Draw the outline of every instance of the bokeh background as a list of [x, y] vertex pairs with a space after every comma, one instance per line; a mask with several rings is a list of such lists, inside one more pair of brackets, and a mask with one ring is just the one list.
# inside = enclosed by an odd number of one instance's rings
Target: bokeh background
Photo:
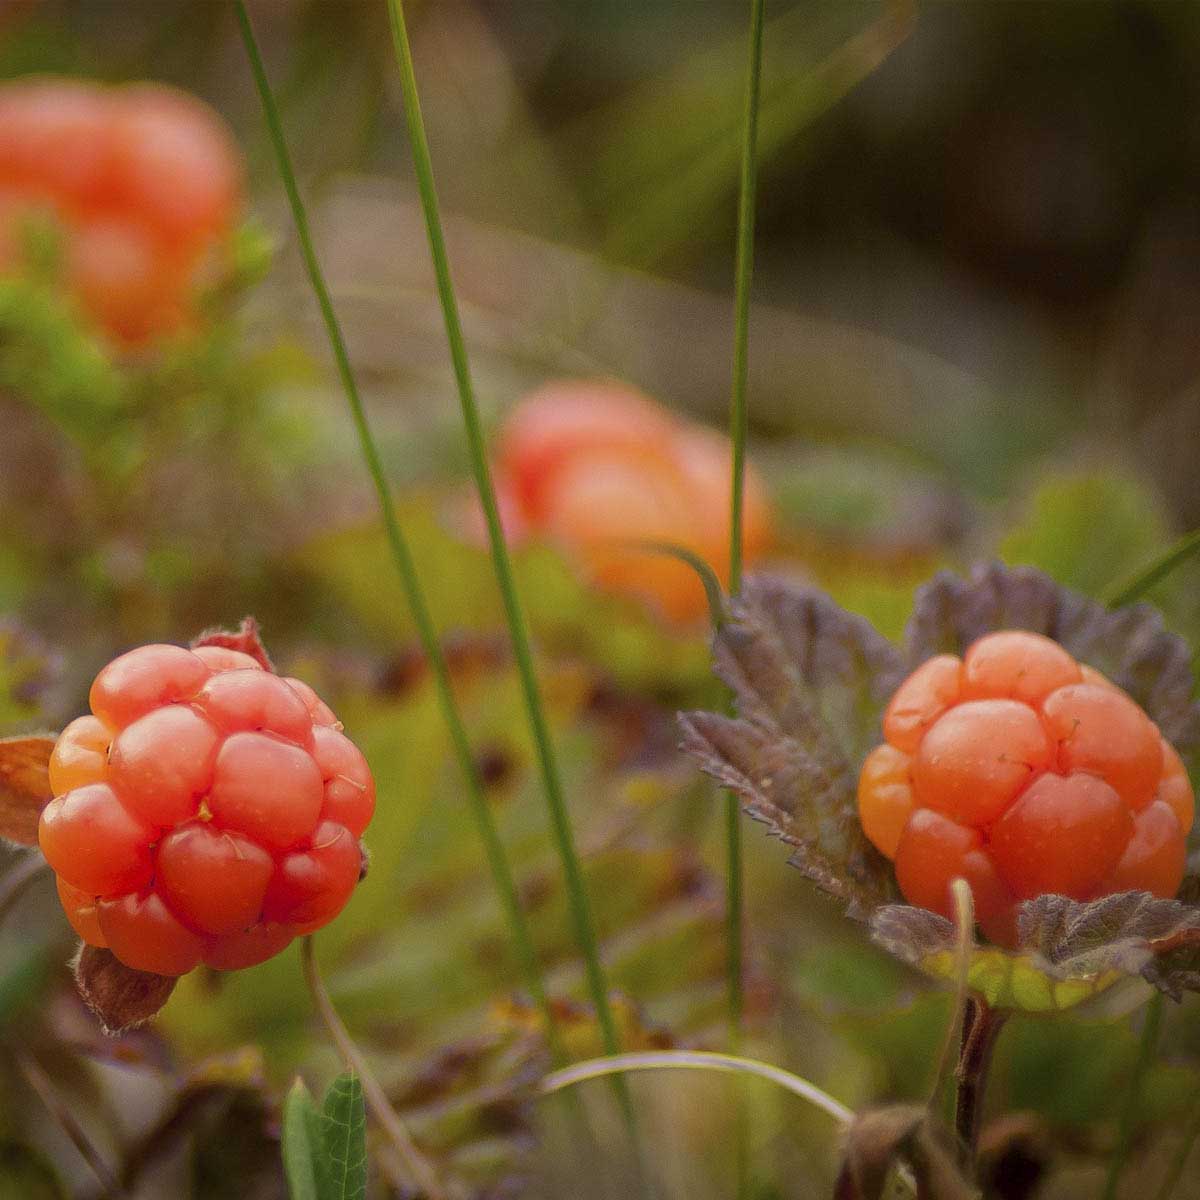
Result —
[[[1199, 522], [1200, 9], [1182, 4], [780, 2], [768, 4], [750, 382], [752, 453], [780, 512], [773, 567], [817, 582], [895, 636], [918, 583], [938, 567], [994, 556], [1041, 566], [1069, 586], [1100, 596]], [[0, 291], [0, 732], [56, 728], [80, 710], [93, 672], [119, 649], [257, 615], [278, 660], [321, 687], [369, 755], [381, 788], [369, 882], [317, 945], [332, 993], [422, 1139], [467, 1195], [616, 1195], [624, 1185], [618, 1126], [603, 1170], [520, 1090], [539, 1067], [538, 1023], [516, 994], [517, 976], [300, 260], [230, 5], [213, 2], [15, 2], [0, 7], [0, 77], [49, 72], [114, 82], [153, 78], [199, 93], [231, 124], [249, 162], [237, 277], [201, 335], [130, 357]], [[425, 0], [409, 10], [419, 77], [478, 394], [491, 424], [546, 378], [616, 376], [696, 419], [722, 425], [729, 396], [733, 261], [746, 5], [718, 0], [537, 0], [528, 4]], [[461, 531], [466, 454], [405, 138], [384, 5], [366, 0], [266, 0], [251, 5], [349, 345], [542, 950], [580, 1054], [595, 1047], [487, 558]], [[48, 886], [35, 886], [0, 931], [0, 1196], [101, 1195], [90, 1169], [29, 1092], [20, 1054], [32, 1051], [133, 1196], [279, 1197], [277, 1098], [297, 1069], [318, 1083], [337, 1069], [290, 953], [237, 977], [189, 976], [153, 1029], [113, 1043], [97, 1037], [66, 982], [71, 939]], [[593, 898], [630, 1045], [723, 1045], [719, 800], [675, 751], [674, 710], [717, 701], [703, 629], [669, 627], [633, 603], [593, 593], [554, 547], [534, 543], [517, 556]], [[749, 829], [751, 1049], [819, 1082], [850, 1105], [924, 1094], [947, 1016], [946, 1002], [870, 947], [785, 866], [783, 850]], [[993, 1136], [1038, 1179], [1039, 1198], [1095, 1195], [1137, 1042], [1126, 1013], [1014, 1022], [1002, 1047], [993, 1103], [1016, 1117]], [[725, 1082], [637, 1081], [669, 1196], [730, 1195], [734, 1091]], [[828, 1124], [775, 1095], [749, 1088], [757, 1196], [827, 1195], [837, 1150]], [[1148, 1075], [1136, 1153], [1160, 1176], [1200, 1083], [1194, 1002], [1169, 1013], [1162, 1059]], [[1200, 572], [1184, 566], [1151, 596], [1193, 645], [1200, 630]], [[372, 1187], [392, 1195], [384, 1147]], [[616, 1122], [594, 1084], [596, 1120]]]

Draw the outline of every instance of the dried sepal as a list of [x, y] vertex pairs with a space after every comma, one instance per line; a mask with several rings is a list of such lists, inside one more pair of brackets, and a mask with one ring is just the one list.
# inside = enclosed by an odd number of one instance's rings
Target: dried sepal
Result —
[[1131, 695], [1142, 706], [1177, 750], [1186, 757], [1200, 750], [1200, 704], [1193, 700], [1193, 680], [1187, 643], [1165, 629], [1161, 615], [1150, 605], [1138, 604], [1115, 609], [1066, 588], [1035, 568], [991, 563], [976, 567], [966, 580], [944, 570], [918, 590], [904, 640], [910, 668], [938, 653], [961, 654], [975, 639], [998, 629], [1023, 629], [1058, 640], [1076, 659], [1097, 668]]
[[106, 1034], [116, 1036], [142, 1025], [154, 1017], [167, 1002], [177, 982], [176, 978], [133, 969], [120, 962], [109, 950], [81, 944], [72, 966], [78, 991]]
[[[1158, 898], [1147, 892], [1124, 892], [1083, 903], [1058, 895], [1045, 895], [1022, 904], [1018, 914], [1019, 940], [1014, 952], [988, 946], [975, 948], [968, 972], [968, 985], [995, 1007], [1037, 1011], [1063, 1010], [1085, 1001], [1123, 977], [1141, 977], [1177, 999], [1186, 990], [1199, 990], [1200, 909], [1176, 901]], [[954, 979], [956, 935], [951, 921], [915, 906], [888, 905], [873, 914], [870, 924], [873, 939], [895, 956], [935, 978], [950, 981]]]
[[930, 1115], [926, 1108], [913, 1105], [896, 1105], [865, 1111], [857, 1116], [846, 1132], [842, 1165], [834, 1190], [834, 1200], [888, 1200], [887, 1185], [898, 1168], [910, 1174], [916, 1195], [924, 1200], [978, 1200], [980, 1192], [970, 1178], [962, 1150], [952, 1132]]
[[48, 771], [50, 756], [56, 741], [53, 735], [41, 734], [0, 739], [0, 838], [25, 846], [37, 845], [39, 818], [42, 810], [52, 797]]
[[682, 713], [683, 747], [706, 772], [740, 796], [748, 814], [766, 824], [774, 834], [796, 849], [791, 862], [819, 886], [847, 904], [850, 915], [860, 920], [895, 894], [890, 866], [866, 839], [857, 815], [856, 784], [861, 759], [878, 740], [882, 710], [904, 672], [898, 651], [861, 618], [842, 610], [821, 592], [758, 576], [748, 581], [728, 620], [714, 636], [716, 672], [736, 694], [737, 718], [706, 712]]
[[214, 628], [205, 631], [191, 642], [192, 649], [208, 646], [215, 646], [238, 651], [246, 654], [255, 659], [265, 670], [274, 673], [275, 669], [262, 640], [257, 620], [251, 616], [245, 616], [236, 632]]

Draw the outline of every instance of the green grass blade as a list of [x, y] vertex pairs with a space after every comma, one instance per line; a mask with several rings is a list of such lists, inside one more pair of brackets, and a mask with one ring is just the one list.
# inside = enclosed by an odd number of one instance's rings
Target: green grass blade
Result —
[[359, 438], [361, 450], [377, 494], [388, 543], [423, 648], [435, 680], [440, 706], [467, 789], [467, 796], [514, 945], [524, 984], [541, 1010], [552, 1051], [557, 1059], [563, 1057], [542, 975], [512, 872], [489, 806], [426, 598], [407, 542], [397, 516], [389, 483], [362, 403], [337, 315], [315, 249], [305, 206], [299, 191], [276, 103], [244, 0], [238, 0], [237, 10], [240, 26], [313, 290], [317, 298], [339, 374]]
[[1119, 1117], [1117, 1142], [1110, 1160], [1101, 1200], [1116, 1200], [1120, 1179], [1131, 1147], [1136, 1118], [1142, 1106], [1142, 1084], [1157, 1052], [1164, 1004], [1163, 994], [1157, 991], [1147, 1007], [1132, 1076], [1126, 1088]]
[[348, 1072], [337, 1077], [326, 1092], [320, 1116], [321, 1147], [324, 1164], [322, 1175], [323, 1200], [365, 1200], [367, 1183], [366, 1116], [362, 1085], [357, 1076]]
[[1157, 560], [1108, 591], [1104, 601], [1111, 607], [1119, 607], [1134, 603], [1178, 566], [1200, 551], [1200, 530], [1195, 530], [1181, 538], [1165, 551]]
[[536, 677], [526, 619], [518, 597], [487, 458], [485, 438], [475, 397], [441, 222], [430, 154], [425, 132], [407, 28], [401, 0], [388, 0], [408, 134], [465, 428], [472, 467], [486, 521], [491, 553], [508, 625], [539, 771], [563, 872], [576, 940], [583, 959], [587, 982], [606, 1051], [612, 1055], [620, 1050], [619, 1036], [610, 1005], [593, 922], [562, 787], [560, 773]]
[[318, 1156], [320, 1152], [320, 1131], [319, 1116], [310, 1093], [301, 1079], [297, 1078], [284, 1101], [282, 1120], [281, 1142], [282, 1156], [290, 1200], [321, 1200], [318, 1184]]

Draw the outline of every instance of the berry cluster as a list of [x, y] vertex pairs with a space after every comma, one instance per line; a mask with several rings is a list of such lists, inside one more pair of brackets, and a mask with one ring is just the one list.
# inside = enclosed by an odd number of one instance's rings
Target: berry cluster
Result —
[[201, 962], [221, 970], [255, 965], [279, 952], [294, 938], [329, 923], [347, 902], [362, 872], [359, 839], [374, 813], [374, 784], [366, 761], [310, 686], [272, 674], [241, 651], [215, 646], [187, 650], [171, 645], [148, 645], [120, 656], [98, 673], [90, 692], [91, 715], [73, 721], [57, 740], [49, 766], [54, 799], [43, 810], [39, 832], [40, 846], [55, 875], [66, 917], [86, 943], [108, 949], [128, 967], [169, 976], [182, 975]]
[[228, 234], [236, 216], [243, 184], [240, 154], [221, 119], [197, 98], [156, 83], [112, 87], [41, 77], [16, 81], [0, 88], [0, 270], [21, 266], [22, 230], [32, 218], [47, 217], [63, 232], [64, 279], [87, 313], [119, 342], [134, 344], [180, 327], [189, 319], [196, 274], [219, 239]]
[[858, 801], [863, 830], [879, 850], [894, 862], [899, 887], [910, 903], [950, 916], [949, 884], [958, 876], [972, 886], [978, 923], [993, 942], [1013, 945], [1017, 903], [1050, 892], [1082, 900], [1137, 889], [1172, 898], [1183, 880], [1186, 836], [1193, 822], [1194, 796], [1183, 762], [1140, 707], [1099, 672], [1078, 663], [1058, 643], [1028, 632], [1004, 631], [981, 637], [961, 658], [942, 654], [925, 662], [901, 685], [887, 708], [883, 724], [885, 741], [866, 758], [859, 780]]
[[[569, 380], [548, 384], [525, 399], [510, 413], [499, 439], [498, 483], [502, 514], [510, 537], [541, 533], [576, 554], [592, 581], [613, 592], [638, 598], [673, 621], [691, 622], [707, 611], [704, 590], [691, 569], [679, 561], [632, 547], [637, 541], [673, 543], [697, 553], [727, 582], [729, 570], [731, 452], [728, 439], [710, 429], [682, 420], [631, 388], [610, 381]], [[770, 538], [771, 514], [763, 483], [753, 469], [747, 469], [743, 525], [745, 562], [760, 558]]]

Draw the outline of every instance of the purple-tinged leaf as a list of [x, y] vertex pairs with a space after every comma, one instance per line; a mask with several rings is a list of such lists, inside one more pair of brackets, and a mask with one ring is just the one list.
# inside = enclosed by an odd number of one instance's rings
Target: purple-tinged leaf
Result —
[[940, 652], [960, 654], [977, 638], [998, 629], [1021, 629], [1042, 634], [1059, 642], [1079, 660], [1093, 666], [1125, 690], [1144, 708], [1166, 737], [1185, 758], [1200, 751], [1200, 706], [1193, 699], [1193, 679], [1188, 648], [1183, 639], [1165, 629], [1161, 615], [1149, 605], [1140, 604], [1114, 609], [1057, 584], [1051, 577], [1031, 567], [1008, 567], [995, 563], [977, 566], [968, 580], [942, 571], [918, 591], [905, 637], [910, 668]]
[[882, 709], [903, 676], [900, 653], [861, 618], [840, 609], [824, 593], [767, 577], [749, 579], [728, 620], [714, 637], [715, 670], [735, 693], [738, 717], [702, 712], [682, 714], [683, 746], [710, 775], [740, 796], [749, 815], [767, 824], [771, 832], [796, 849], [790, 861], [819, 886], [847, 904], [850, 915], [860, 920], [895, 894], [890, 866], [866, 839], [857, 816], [856, 787], [861, 760], [879, 740]]

